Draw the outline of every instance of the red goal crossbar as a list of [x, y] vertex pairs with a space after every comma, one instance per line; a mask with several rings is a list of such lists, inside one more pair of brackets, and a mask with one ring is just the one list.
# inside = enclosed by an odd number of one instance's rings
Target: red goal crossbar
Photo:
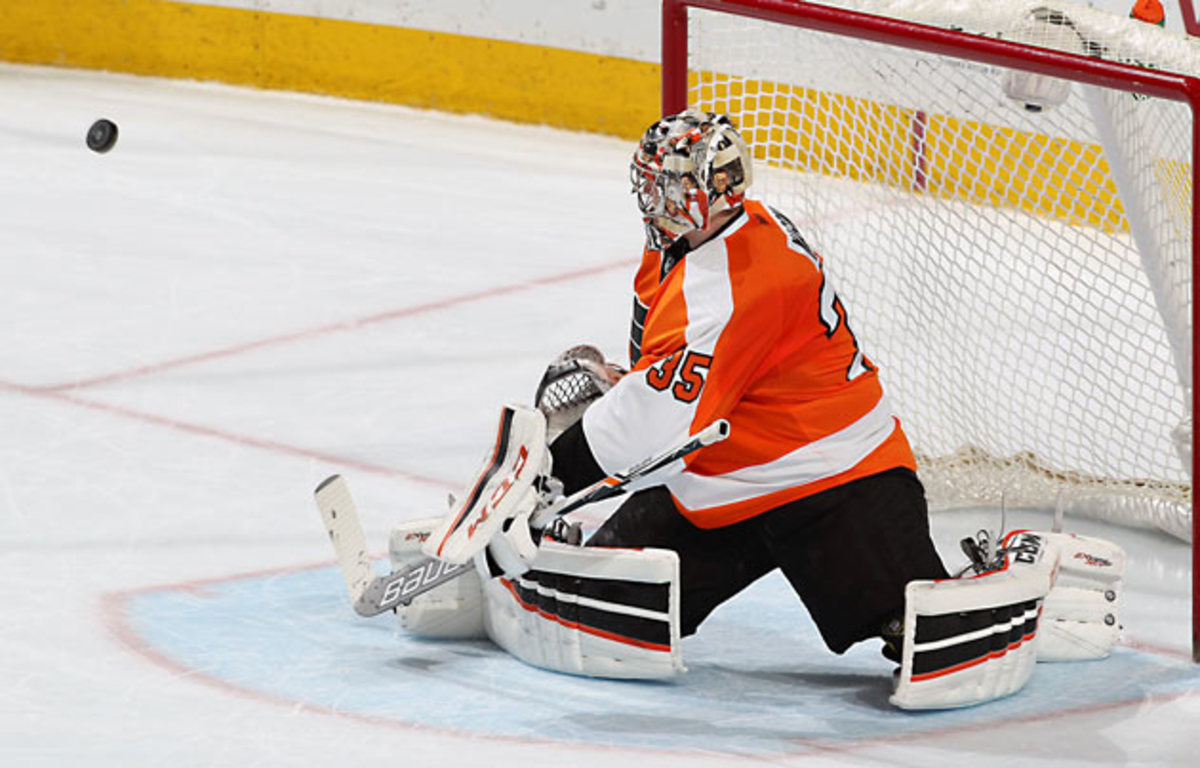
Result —
[[[688, 10], [693, 7], [963, 59], [1057, 77], [1092, 85], [1186, 103], [1192, 111], [1192, 275], [1196, 276], [1197, 246], [1200, 242], [1200, 219], [1195, 215], [1200, 188], [1196, 178], [1200, 149], [1200, 78], [1114, 62], [919, 24], [794, 0], [662, 0], [662, 113], [674, 114], [688, 107]], [[1193, 428], [1192, 459], [1192, 658], [1200, 664], [1200, 517], [1196, 513], [1195, 464], [1200, 452], [1197, 432]], [[1200, 357], [1196, 353], [1193, 333], [1191, 370], [1193, 382], [1200, 382]], [[1192, 418], [1200, 411], [1200, 386], [1192, 387]], [[1191, 327], [1195, 329], [1200, 311], [1192, 299]]]

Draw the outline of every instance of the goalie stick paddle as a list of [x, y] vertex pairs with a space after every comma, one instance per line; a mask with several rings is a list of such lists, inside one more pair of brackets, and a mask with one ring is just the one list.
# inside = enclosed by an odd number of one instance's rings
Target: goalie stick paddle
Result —
[[352, 600], [356, 602], [366, 590], [374, 575], [366, 549], [365, 536], [346, 483], [340, 476], [334, 475], [322, 482], [315, 491], [315, 498], [324, 524], [334, 549], [339, 567]]
[[[460, 575], [473, 566], [471, 561], [458, 565], [432, 558], [425, 559], [408, 568], [380, 576], [374, 575], [366, 550], [364, 533], [345, 480], [337, 474], [322, 482], [315, 491], [315, 499], [330, 538], [355, 611], [361, 616], [370, 617], [410, 603], [412, 599]], [[729, 434], [729, 423], [722, 418], [674, 448], [607, 477], [535, 513], [529, 522], [532, 527], [543, 528], [553, 520], [585, 505], [624, 494], [629, 483], [653, 473], [705, 446], [724, 440]]]
[[340, 475], [333, 475], [322, 482], [314, 492], [315, 500], [334, 549], [338, 565], [346, 584], [352, 605], [358, 614], [365, 617], [377, 615], [409, 601], [414, 596], [457, 576], [472, 563], [456, 565], [433, 559], [427, 559], [410, 568], [383, 576], [375, 576], [365, 544], [365, 534], [345, 480]]

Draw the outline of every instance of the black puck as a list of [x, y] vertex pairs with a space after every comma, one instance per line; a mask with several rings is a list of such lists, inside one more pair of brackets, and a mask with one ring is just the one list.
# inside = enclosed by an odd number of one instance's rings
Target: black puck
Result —
[[118, 126], [113, 122], [106, 119], [100, 119], [92, 124], [87, 133], [86, 140], [88, 148], [98, 153], [107, 153], [115, 144], [118, 137]]

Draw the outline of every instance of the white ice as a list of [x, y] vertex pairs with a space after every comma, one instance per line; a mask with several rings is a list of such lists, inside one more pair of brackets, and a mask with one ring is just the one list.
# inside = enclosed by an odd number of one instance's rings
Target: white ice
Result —
[[[484, 645], [414, 646], [385, 623], [360, 623], [348, 610], [311, 497], [313, 486], [335, 471], [351, 479], [371, 539], [382, 549], [389, 526], [398, 519], [435, 514], [476, 465], [502, 401], [527, 402], [545, 363], [568, 345], [587, 340], [623, 359], [630, 283], [642, 233], [626, 187], [626, 141], [368, 104], [100, 74], [4, 66], [0, 76], [0, 406], [0, 764], [7, 766], [309, 766], [391, 762], [405, 766], [660, 765], [1110, 766], [1195, 764], [1200, 708], [1196, 668], [1189, 665], [1189, 549], [1168, 537], [1080, 523], [1076, 529], [1116, 538], [1131, 552], [1125, 642], [1115, 659], [1034, 675], [1054, 682], [1057, 699], [1031, 688], [1003, 709], [980, 708], [958, 719], [900, 714], [886, 705], [888, 666], [871, 647], [839, 659], [821, 648], [794, 596], [770, 579], [721, 610], [683, 648], [691, 671], [678, 686], [630, 686], [558, 676], [527, 668]], [[933, 521], [946, 560], [956, 562], [956, 539], [997, 520], [984, 512], [938, 514]], [[1108, 699], [1101, 684], [1121, 665], [1161, 670], [1154, 682]], [[107, 156], [87, 151], [83, 134], [99, 116], [120, 124], [120, 141]], [[429, 724], [417, 715], [435, 709], [453, 709], [455, 725]], [[514, 735], [497, 733], [523, 714], [530, 715]]]

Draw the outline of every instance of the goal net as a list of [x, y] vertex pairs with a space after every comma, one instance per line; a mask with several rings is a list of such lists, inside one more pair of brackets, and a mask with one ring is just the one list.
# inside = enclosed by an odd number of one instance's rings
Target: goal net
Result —
[[820, 5], [789, 0], [663, 0], [663, 112], [693, 107], [729, 114], [738, 123], [756, 158], [756, 193], [791, 216], [825, 262], [904, 422], [933, 508], [1004, 505], [1044, 508], [1156, 529], [1192, 542], [1192, 657], [1200, 663], [1200, 529], [1193, 514], [1194, 357], [1192, 276], [1196, 259], [1195, 150], [1200, 138], [1193, 116], [1200, 99], [1200, 45], [1152, 25], [1075, 5], [1021, 0], [828, 0]]
[[755, 193], [791, 216], [825, 261], [909, 434], [933, 508], [994, 505], [1053, 508], [1192, 538], [1192, 414], [1193, 122], [1187, 74], [1200, 73], [1200, 53], [1184, 38], [1147, 24], [1077, 6], [1015, 0], [864, 0], [813, 5], [782, 0], [667, 1], [664, 7], [664, 107], [675, 112], [687, 105], [731, 115], [757, 158]]

